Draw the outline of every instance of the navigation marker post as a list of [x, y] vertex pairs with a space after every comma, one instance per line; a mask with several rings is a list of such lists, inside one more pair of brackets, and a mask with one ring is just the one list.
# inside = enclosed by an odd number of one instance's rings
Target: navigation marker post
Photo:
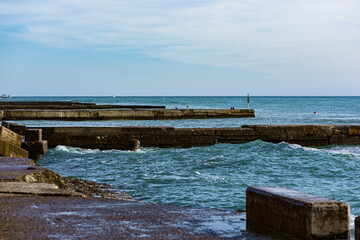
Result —
[[249, 110], [250, 97], [248, 93], [247, 98], [248, 108]]

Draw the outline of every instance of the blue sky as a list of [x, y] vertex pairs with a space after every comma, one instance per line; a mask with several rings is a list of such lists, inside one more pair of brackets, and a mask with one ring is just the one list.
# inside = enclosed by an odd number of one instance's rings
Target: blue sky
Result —
[[282, 95], [321, 96], [333, 95], [360, 96], [360, 0], [240, 0], [236, 1], [228, 0], [189, 1], [185, 0], [130, 0], [0, 0], [0, 93], [21, 96], [71, 96], [90, 95], [145, 96], [202, 95], [237, 96], [246, 94], [272, 96]]

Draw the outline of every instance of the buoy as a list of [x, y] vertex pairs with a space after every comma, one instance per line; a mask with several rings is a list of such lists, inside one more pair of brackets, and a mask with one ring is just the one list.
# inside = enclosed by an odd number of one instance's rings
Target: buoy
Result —
[[191, 105], [187, 105], [187, 108], [191, 107], [189, 106]]
[[318, 112], [314, 111], [314, 115], [315, 114]]

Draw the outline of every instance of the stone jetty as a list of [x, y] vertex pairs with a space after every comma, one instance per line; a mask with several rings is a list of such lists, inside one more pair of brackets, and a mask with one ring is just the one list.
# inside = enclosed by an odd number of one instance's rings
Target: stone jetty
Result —
[[259, 140], [276, 143], [280, 142], [284, 142], [306, 146], [324, 146], [333, 144], [344, 145], [360, 145], [360, 125], [256, 125], [245, 125], [238, 128], [184, 128], [162, 127], [41, 127], [43, 138], [47, 140], [50, 148], [59, 145], [98, 149], [125, 149], [128, 139], [136, 139], [140, 141], [142, 147], [183, 148], [213, 145], [219, 143], [232, 143], [236, 144]]
[[94, 103], [70, 102], [72, 101], [54, 101], [50, 102], [40, 101], [14, 102], [7, 101], [3, 102], [0, 102], [0, 110], [21, 109], [165, 109], [165, 106], [155, 105], [115, 105], [111, 104], [105, 105], [98, 105]]
[[191, 109], [165, 109], [165, 106], [155, 105], [98, 105], [94, 103], [66, 102], [8, 102], [0, 102], [0, 120], [62, 120], [66, 121], [75, 120], [79, 121], [92, 120], [147, 120], [170, 119], [192, 119], [215, 118], [240, 118], [255, 117], [255, 111], [252, 109]]
[[78, 121], [95, 120], [153, 120], [176, 119], [195, 119], [218, 118], [255, 118], [255, 111], [252, 109], [145, 109], [133, 109], [129, 110], [125, 109], [76, 109], [78, 110], [70, 109], [12, 109], [10, 110], [0, 110], [0, 117], [4, 120], [57, 120], [70, 121], [74, 120]]

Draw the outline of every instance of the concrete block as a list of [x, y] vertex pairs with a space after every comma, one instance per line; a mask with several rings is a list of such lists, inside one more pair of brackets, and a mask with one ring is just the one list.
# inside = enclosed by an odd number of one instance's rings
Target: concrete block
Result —
[[360, 216], [357, 216], [355, 219], [354, 223], [355, 227], [355, 240], [360, 240]]
[[7, 141], [0, 139], [0, 155], [10, 157], [28, 158], [29, 156], [29, 152]]
[[26, 130], [26, 126], [17, 124], [18, 123], [6, 123], [6, 127], [12, 131], [20, 135], [23, 135], [24, 137]]
[[8, 127], [10, 123], [5, 121], [2, 121], [2, 126], [6, 128], [10, 128]]
[[19, 135], [16, 133], [2, 126], [0, 128], [0, 139], [3, 139], [1, 140], [9, 142], [15, 145], [20, 147], [23, 139], [23, 136]]
[[25, 133], [25, 141], [41, 141], [42, 139], [42, 129], [27, 129]]
[[55, 184], [47, 183], [39, 183], [17, 182], [0, 182], [0, 193], [19, 194], [29, 194], [33, 195], [50, 196], [82, 196], [82, 194], [78, 194], [78, 193], [61, 189], [56, 185]]
[[29, 152], [29, 158], [36, 160], [36, 161], [40, 159], [41, 155], [46, 153], [48, 149], [48, 143], [46, 140], [43, 140], [39, 141], [27, 141], [22, 143], [21, 147]]
[[249, 187], [246, 192], [246, 202], [247, 228], [251, 229], [254, 226], [262, 226], [270, 228], [274, 230], [290, 234], [303, 239], [349, 239], [350, 235], [350, 206], [344, 202], [329, 199], [281, 187]]

